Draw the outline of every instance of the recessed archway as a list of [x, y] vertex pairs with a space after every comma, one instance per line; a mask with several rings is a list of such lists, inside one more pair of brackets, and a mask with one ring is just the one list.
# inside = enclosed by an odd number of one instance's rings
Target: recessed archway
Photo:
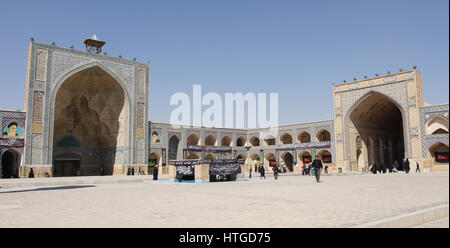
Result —
[[321, 158], [322, 163], [327, 164], [331, 164], [332, 162], [332, 156], [330, 152], [327, 150], [325, 149], [320, 151], [317, 153], [317, 157], [318, 156], [320, 160]]
[[[282, 168], [284, 164], [289, 172], [293, 172], [294, 171], [293, 160], [293, 155], [289, 152], [283, 152], [285, 153], [281, 154], [281, 162]], [[282, 169], [281, 167], [280, 169]]]
[[310, 143], [311, 141], [311, 136], [308, 132], [304, 131], [300, 133], [299, 133], [297, 137], [298, 141], [301, 143]]
[[177, 160], [178, 156], [178, 148], [180, 141], [180, 139], [176, 136], [178, 135], [172, 135], [169, 140], [168, 145], [168, 160]]
[[19, 169], [21, 157], [21, 153], [15, 149], [11, 148], [2, 153], [1, 156], [1, 163], [0, 165], [2, 174], [2, 178], [18, 178], [19, 176]]
[[154, 152], [153, 151], [150, 155], [149, 153], [148, 160], [148, 165], [151, 166], [160, 165], [160, 157], [161, 157], [158, 153]]
[[[403, 119], [403, 113], [401, 107], [394, 101], [388, 97], [379, 93], [371, 92], [358, 101], [351, 109], [348, 113], [346, 118], [348, 121], [347, 138], [354, 141], [358, 136], [363, 137], [368, 137], [366, 149], [359, 149], [367, 154], [362, 154], [365, 164], [371, 165], [375, 162], [386, 167], [395, 161], [393, 160], [402, 161], [405, 156], [405, 149]], [[348, 152], [355, 165], [357, 162], [357, 148], [353, 142], [349, 142], [347, 146]]]
[[449, 146], [440, 142], [437, 142], [430, 147], [428, 151], [431, 158], [432, 158], [432, 162], [434, 165], [447, 164], [449, 163]]
[[449, 121], [446, 119], [440, 116], [433, 116], [435, 117], [431, 117], [426, 123], [426, 132], [428, 135], [433, 134], [448, 134], [449, 132]]
[[188, 159], [200, 159], [200, 157], [197, 153], [193, 152], [189, 154], [187, 158]]
[[265, 146], [271, 146], [276, 145], [276, 140], [274, 136], [270, 135], [266, 135], [263, 140]]
[[331, 136], [330, 132], [329, 132], [326, 130], [322, 130], [318, 132], [316, 136], [317, 140], [317, 141], [322, 142], [327, 141], [331, 141]]
[[216, 156], [212, 153], [210, 153], [206, 155], [205, 158], [206, 159], [216, 159]]
[[[53, 163], [54, 167], [74, 166], [74, 159], [61, 159], [61, 155], [71, 153], [80, 155], [78, 167], [70, 176], [79, 175], [99, 175], [102, 171], [106, 175], [113, 175], [115, 163], [121, 163], [116, 166], [122, 168], [123, 157], [116, 159], [117, 147], [128, 148], [129, 126], [129, 102], [125, 92], [120, 83], [110, 74], [98, 66], [92, 66], [75, 73], [67, 78], [59, 87], [56, 93], [54, 102], [53, 145]], [[65, 142], [71, 139], [78, 141], [78, 146]]]
[[254, 146], [260, 146], [260, 139], [256, 136], [252, 136], [249, 140], [251, 145]]
[[242, 136], [238, 138], [236, 142], [236, 146], [240, 147], [245, 146], [246, 140], [247, 139], [243, 136]]
[[187, 137], [187, 142], [186, 142], [188, 146], [194, 146], [199, 145], [200, 138], [196, 134], [192, 134]]
[[267, 166], [272, 166], [276, 165], [276, 157], [274, 153], [270, 152], [269, 152], [265, 154], [264, 159], [265, 157], [265, 162]]
[[232, 140], [229, 136], [226, 136], [222, 138], [221, 142], [221, 146], [225, 146], [227, 147], [231, 146]]
[[216, 140], [217, 140], [215, 136], [213, 135], [208, 135], [205, 139], [205, 146], [216, 146]]
[[292, 136], [288, 133], [285, 133], [281, 135], [280, 138], [280, 143], [283, 144], [292, 144], [293, 142]]
[[312, 162], [312, 158], [310, 153], [307, 151], [301, 151], [298, 155], [299, 160], [300, 160], [303, 164]]

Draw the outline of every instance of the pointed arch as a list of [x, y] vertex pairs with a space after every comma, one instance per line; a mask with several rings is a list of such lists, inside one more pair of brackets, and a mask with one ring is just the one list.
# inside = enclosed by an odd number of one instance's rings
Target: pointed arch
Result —
[[293, 142], [292, 136], [288, 133], [287, 132], [283, 133], [280, 137], [280, 140], [279, 140], [281, 144], [292, 144]]
[[[65, 135], [69, 134], [79, 140], [80, 148], [90, 152], [83, 152], [78, 165], [69, 165], [75, 169], [63, 175], [74, 175], [76, 169], [83, 171], [83, 175], [98, 175], [101, 170], [106, 174], [112, 174], [116, 162], [122, 163], [124, 161], [116, 159], [116, 147], [128, 148], [131, 141], [130, 128], [131, 121], [130, 116], [132, 105], [127, 89], [119, 77], [115, 75], [100, 63], [96, 62], [80, 66], [63, 75], [57, 82], [51, 93], [50, 109], [50, 124], [50, 132], [47, 143], [49, 147], [49, 159], [53, 159], [53, 165], [62, 168], [70, 162], [60, 160], [54, 161], [55, 155], [62, 151], [55, 143]], [[103, 94], [116, 95], [114, 104], [108, 101], [103, 98]], [[71, 151], [75, 152], [76, 148], [70, 147]], [[68, 111], [59, 111], [63, 107]], [[60, 115], [65, 112], [70, 114]], [[100, 93], [99, 88], [104, 89]]]
[[303, 132], [300, 132], [297, 136], [298, 141], [301, 143], [310, 143], [311, 141], [311, 137], [310, 133], [306, 131], [301, 131]]

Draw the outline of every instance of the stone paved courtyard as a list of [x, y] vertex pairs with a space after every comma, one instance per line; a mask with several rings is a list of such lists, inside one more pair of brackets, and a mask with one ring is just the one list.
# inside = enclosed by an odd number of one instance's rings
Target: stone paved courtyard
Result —
[[350, 227], [360, 224], [417, 211], [449, 202], [449, 172], [441, 173], [365, 175], [333, 176], [322, 176], [321, 183], [316, 183], [313, 176], [282, 176], [276, 181], [270, 176], [265, 179], [254, 178], [247, 181], [212, 183], [174, 183], [164, 179], [157, 181], [73, 185], [65, 186], [26, 186], [0, 189], [0, 227]]

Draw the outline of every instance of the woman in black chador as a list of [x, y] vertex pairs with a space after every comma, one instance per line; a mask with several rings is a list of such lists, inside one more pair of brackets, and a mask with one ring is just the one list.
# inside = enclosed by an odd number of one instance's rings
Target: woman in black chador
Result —
[[410, 169], [409, 161], [407, 158], [404, 165], [404, 169], [406, 173], [409, 173]]
[[158, 167], [159, 166], [155, 165], [153, 171], [153, 180], [158, 180]]
[[33, 168], [31, 168], [29, 173], [28, 178], [34, 178], [34, 175]]

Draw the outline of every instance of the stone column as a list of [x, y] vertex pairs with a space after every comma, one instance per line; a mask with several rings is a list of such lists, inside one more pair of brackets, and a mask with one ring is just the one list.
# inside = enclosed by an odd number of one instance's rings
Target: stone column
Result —
[[209, 171], [209, 164], [198, 164], [196, 165], [195, 166], [195, 171], [194, 169], [195, 177], [195, 181], [198, 181], [209, 182], [210, 178]]
[[388, 157], [387, 166], [388, 166], [393, 163], [393, 152], [392, 141], [390, 138], [388, 141]]
[[176, 178], [176, 167], [173, 165], [168, 165], [168, 168], [169, 180], [175, 180]]

